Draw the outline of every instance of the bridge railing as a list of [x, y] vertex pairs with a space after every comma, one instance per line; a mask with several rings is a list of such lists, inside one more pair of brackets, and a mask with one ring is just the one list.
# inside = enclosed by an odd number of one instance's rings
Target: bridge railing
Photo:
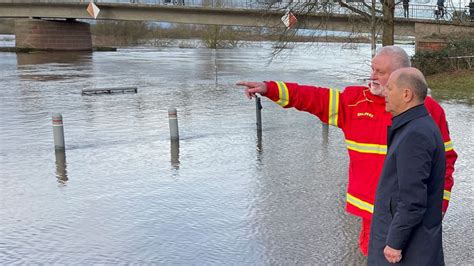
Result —
[[[129, 5], [151, 5], [174, 6], [202, 7], [221, 8], [233, 8], [263, 10], [292, 10], [296, 13], [303, 12], [308, 12], [334, 14], [353, 14], [349, 9], [341, 7], [338, 3], [333, 0], [233, 0], [94, 0], [96, 4], [105, 3], [109, 3]], [[409, 4], [408, 18], [413, 19], [422, 19], [431, 20], [440, 19], [435, 14], [436, 5], [418, 4]], [[456, 20], [467, 21], [469, 18], [468, 14], [469, 10], [468, 7], [445, 7], [446, 16], [441, 19], [449, 21]], [[90, 0], [36, 0], [35, 3], [88, 3]], [[363, 2], [351, 0], [351, 2], [347, 1], [349, 5], [352, 5], [365, 12], [370, 13], [369, 7], [371, 3], [367, 1], [365, 6]], [[395, 17], [400, 18], [404, 18], [404, 11], [402, 3], [398, 3], [395, 7]], [[0, 0], [0, 3], [11, 3], [28, 2], [28, 0]], [[377, 0], [376, 9], [382, 10], [381, 2]], [[378, 13], [379, 17], [382, 14]]]
[[[333, 0], [321, 0], [317, 1], [311, 0], [96, 0], [97, 3], [112, 3], [135, 4], [168, 5], [175, 5], [197, 7], [230, 8], [235, 8], [271, 10], [292, 10], [305, 12], [310, 9], [314, 12], [323, 12], [333, 14], [349, 14], [353, 13], [349, 9], [341, 7]], [[409, 4], [408, 18], [433, 20], [438, 19], [435, 15], [436, 5], [420, 4]], [[468, 19], [468, 7], [445, 7], [446, 17], [442, 18], [445, 20], [460, 19]], [[404, 11], [403, 6], [400, 1], [395, 7], [395, 17], [404, 18]], [[359, 1], [347, 3], [354, 6], [370, 14], [370, 10]], [[376, 4], [376, 9], [382, 10], [382, 6], [379, 0]], [[365, 2], [370, 6], [370, 1]], [[79, 0], [68, 0], [77, 2]]]

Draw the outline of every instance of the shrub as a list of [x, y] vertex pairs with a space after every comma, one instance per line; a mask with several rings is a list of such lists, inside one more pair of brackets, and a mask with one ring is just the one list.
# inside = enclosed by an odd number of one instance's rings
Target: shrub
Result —
[[214, 25], [204, 26], [203, 33], [201, 38], [206, 47], [214, 49], [223, 48], [232, 48], [237, 46], [239, 41], [238, 34], [233, 28], [229, 27], [220, 26]]
[[425, 75], [429, 75], [446, 71], [449, 65], [448, 62], [447, 53], [443, 51], [438, 52], [417, 52], [412, 58], [412, 65], [422, 71]]
[[456, 57], [467, 56], [474, 56], [474, 38], [470, 37], [447, 37], [448, 41], [447, 46], [439, 52], [417, 52], [412, 59], [412, 65], [420, 70], [427, 75], [450, 71], [454, 71], [462, 69], [472, 69], [472, 63], [470, 64], [468, 60], [473, 60], [471, 59], [456, 58]]

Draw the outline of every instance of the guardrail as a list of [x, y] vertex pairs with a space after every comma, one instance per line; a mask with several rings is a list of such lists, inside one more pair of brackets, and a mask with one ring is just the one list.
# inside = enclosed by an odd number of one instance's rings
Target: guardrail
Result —
[[[304, 13], [309, 12], [335, 14], [354, 14], [349, 9], [341, 7], [338, 3], [333, 0], [324, 0], [316, 2], [308, 0], [94, 0], [95, 4], [107, 3], [144, 6], [149, 5], [172, 6], [219, 8], [229, 8], [267, 10], [292, 10], [296, 13]], [[436, 5], [409, 4], [408, 19], [442, 20], [451, 21], [469, 21], [469, 7], [445, 7], [445, 15], [442, 19], [435, 15]], [[89, 0], [38, 0], [34, 1], [30, 0], [0, 0], [0, 3], [43, 3], [47, 4], [62, 3], [82, 3], [87, 4]], [[365, 12], [370, 13], [370, 2], [366, 2], [366, 6], [361, 2], [350, 2], [349, 4]], [[402, 3], [398, 3], [395, 7], [395, 18], [404, 18], [404, 11]], [[378, 0], [375, 8], [381, 11], [382, 7]]]

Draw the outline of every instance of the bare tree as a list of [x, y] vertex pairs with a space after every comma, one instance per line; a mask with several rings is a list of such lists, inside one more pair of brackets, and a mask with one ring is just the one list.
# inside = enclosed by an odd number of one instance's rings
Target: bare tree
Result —
[[[348, 15], [349, 20], [352, 22], [351, 34], [349, 34], [348, 41], [351, 42], [351, 37], [358, 36], [367, 30], [357, 25], [363, 24], [365, 28], [369, 28], [370, 32], [372, 47], [372, 55], [375, 55], [375, 46], [377, 37], [382, 30], [382, 45], [392, 45], [394, 42], [394, 18], [395, 0], [381, 0], [381, 4], [382, 10], [377, 9], [376, 0], [367, 1], [363, 0], [289, 0], [289, 2], [280, 2], [283, 0], [266, 0], [271, 2], [266, 3], [265, 10], [267, 12], [278, 10], [286, 11], [290, 11], [296, 15], [301, 22], [298, 27], [304, 27], [301, 23], [304, 23], [304, 18], [308, 16], [317, 14], [321, 16], [320, 24], [315, 28], [321, 30], [327, 30], [328, 21], [331, 17], [342, 12]], [[295, 29], [285, 29], [282, 35], [281, 42], [290, 42], [295, 35]], [[285, 47], [281, 43], [278, 47]]]

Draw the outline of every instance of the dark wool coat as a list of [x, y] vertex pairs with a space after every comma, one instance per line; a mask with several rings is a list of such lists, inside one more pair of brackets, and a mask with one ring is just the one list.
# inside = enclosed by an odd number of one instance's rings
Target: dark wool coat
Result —
[[445, 150], [442, 138], [438, 128], [427, 111], [424, 105], [418, 105], [393, 118], [392, 125], [388, 131], [388, 148], [381, 176], [377, 188], [375, 204], [371, 227], [369, 246], [368, 265], [390, 265], [384, 256], [383, 251], [386, 245], [396, 249], [402, 250], [402, 260], [396, 265], [444, 265], [444, 257], [442, 245], [442, 207], [445, 167]]

